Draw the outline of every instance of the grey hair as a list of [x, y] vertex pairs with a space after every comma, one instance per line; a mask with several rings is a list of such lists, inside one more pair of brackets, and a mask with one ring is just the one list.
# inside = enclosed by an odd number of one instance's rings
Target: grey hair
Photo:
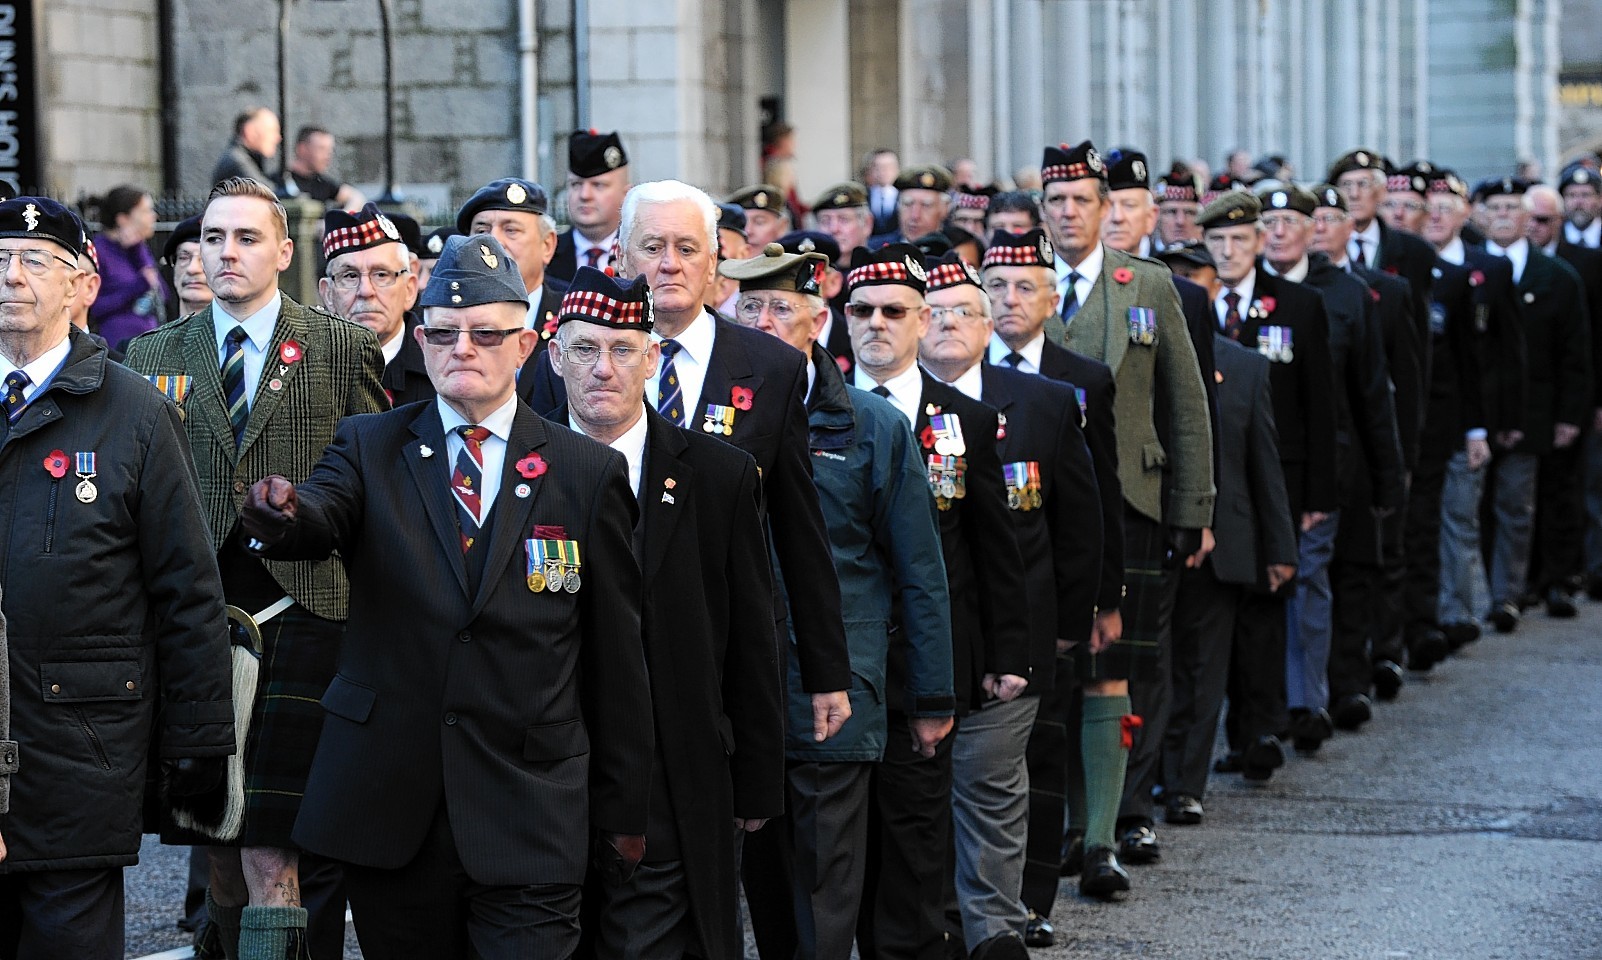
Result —
[[618, 240], [620, 248], [626, 254], [629, 247], [634, 224], [640, 206], [685, 201], [693, 203], [701, 215], [710, 249], [715, 256], [719, 247], [717, 229], [718, 209], [710, 197], [702, 190], [677, 180], [663, 180], [638, 184], [629, 190], [623, 202]]
[[1533, 212], [1533, 202], [1536, 196], [1548, 197], [1555, 205], [1559, 216], [1567, 214], [1566, 204], [1561, 194], [1554, 188], [1545, 184], [1536, 184], [1529, 187], [1524, 196], [1523, 204], [1526, 210]]

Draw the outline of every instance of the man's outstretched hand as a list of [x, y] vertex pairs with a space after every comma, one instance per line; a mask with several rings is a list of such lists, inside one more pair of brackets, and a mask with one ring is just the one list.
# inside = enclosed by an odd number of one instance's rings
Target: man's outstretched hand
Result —
[[241, 521], [246, 534], [265, 545], [273, 545], [283, 538], [296, 521], [297, 497], [293, 484], [281, 475], [271, 475], [253, 484], [248, 491], [241, 508]]

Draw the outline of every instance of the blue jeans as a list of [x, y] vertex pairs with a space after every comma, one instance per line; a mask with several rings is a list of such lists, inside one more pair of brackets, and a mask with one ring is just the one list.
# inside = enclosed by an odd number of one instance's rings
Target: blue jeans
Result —
[[1444, 625], [1460, 623], [1480, 625], [1482, 616], [1489, 610], [1490, 601], [1480, 543], [1479, 509], [1487, 468], [1472, 471], [1468, 469], [1466, 453], [1460, 451], [1453, 454], [1448, 463], [1441, 496], [1439, 622]]
[[1328, 662], [1332, 638], [1332, 595], [1329, 573], [1339, 527], [1340, 511], [1333, 511], [1325, 521], [1300, 534], [1296, 590], [1287, 603], [1286, 689], [1288, 706], [1292, 709], [1303, 708], [1314, 711], [1326, 708], [1328, 703]]

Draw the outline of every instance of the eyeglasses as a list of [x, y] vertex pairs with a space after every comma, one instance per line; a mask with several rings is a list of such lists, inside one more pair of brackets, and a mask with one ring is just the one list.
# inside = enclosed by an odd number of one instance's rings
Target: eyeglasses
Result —
[[1381, 205], [1386, 210], [1395, 211], [1400, 210], [1415, 214], [1422, 212], [1426, 209], [1423, 202], [1412, 200], [1386, 199]]
[[1312, 219], [1316, 225], [1323, 227], [1330, 227], [1338, 225], [1345, 222], [1348, 218], [1348, 214], [1340, 211], [1333, 211], [1335, 212], [1315, 214]]
[[949, 318], [957, 322], [963, 322], [982, 319], [983, 315], [980, 311], [973, 310], [965, 306], [952, 306], [950, 307], [931, 307], [931, 316], [934, 321], [941, 322]]
[[36, 276], [43, 276], [49, 271], [51, 259], [58, 261], [73, 269], [78, 269], [76, 264], [45, 250], [31, 248], [19, 250], [0, 250], [0, 275], [8, 272], [13, 259], [19, 259], [26, 270]]
[[911, 308], [900, 305], [890, 304], [881, 306], [862, 303], [848, 303], [845, 308], [845, 312], [849, 317], [860, 320], [868, 320], [877, 312], [882, 313], [885, 318], [890, 321], [898, 321], [903, 319], [911, 312]]
[[797, 308], [787, 301], [779, 299], [767, 300], [751, 298], [741, 300], [736, 307], [739, 319], [749, 324], [754, 324], [761, 316], [764, 310], [778, 323], [788, 323], [797, 315]]
[[1305, 225], [1306, 219], [1299, 214], [1277, 215], [1266, 215], [1261, 217], [1261, 222], [1265, 230], [1270, 232], [1282, 229], [1294, 229]]
[[1001, 298], [1006, 296], [1009, 289], [1015, 289], [1020, 296], [1027, 298], [1036, 295], [1039, 291], [1039, 286], [1029, 281], [1009, 281], [999, 278], [986, 281], [984, 289], [992, 298]]
[[1542, 224], [1549, 224], [1561, 220], [1557, 215], [1532, 215], [1530, 219], [1534, 222]]
[[375, 269], [365, 273], [354, 270], [343, 270], [328, 277], [336, 289], [348, 292], [359, 288], [362, 278], [367, 277], [374, 287], [382, 289], [394, 286], [402, 276], [408, 274], [409, 270], [393, 270]]
[[499, 329], [440, 327], [421, 327], [426, 343], [435, 346], [454, 346], [462, 334], [468, 335], [475, 346], [490, 348], [499, 347], [508, 336], [523, 332], [525, 328]]
[[[562, 348], [562, 355], [577, 366], [592, 366], [598, 362], [603, 351], [601, 346], [588, 343], [577, 343]], [[614, 366], [621, 367], [634, 367], [639, 365], [643, 360], [647, 351], [642, 348], [624, 345], [615, 345], [605, 350]]]

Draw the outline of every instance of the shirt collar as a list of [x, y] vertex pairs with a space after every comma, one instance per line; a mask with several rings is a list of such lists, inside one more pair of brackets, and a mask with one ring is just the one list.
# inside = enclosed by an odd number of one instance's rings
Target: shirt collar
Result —
[[1486, 248], [1489, 252], [1503, 256], [1512, 263], [1515, 282], [1521, 280], [1525, 266], [1529, 258], [1530, 246], [1526, 238], [1520, 237], [1507, 247], [1502, 247], [1487, 239]]
[[384, 360], [386, 366], [397, 358], [404, 346], [406, 338], [410, 331], [404, 322], [394, 336], [389, 340], [380, 345]]
[[1460, 236], [1454, 236], [1438, 253], [1438, 258], [1455, 265], [1462, 265], [1465, 260], [1465, 247]]
[[614, 230], [598, 242], [592, 242], [575, 228], [572, 232], [576, 254], [581, 258], [585, 251], [591, 248], [598, 247], [603, 251], [603, 256], [609, 256], [612, 245], [618, 239], [618, 231]]
[[1102, 270], [1104, 258], [1103, 245], [1099, 241], [1080, 264], [1071, 267], [1064, 258], [1059, 254], [1056, 259], [1056, 269], [1059, 283], [1068, 276], [1070, 272], [1076, 272], [1082, 277], [1094, 284], [1098, 279]]
[[[65, 361], [71, 349], [70, 331], [64, 332], [60, 342], [42, 353], [20, 369], [29, 377], [29, 385], [23, 390], [25, 398], [30, 399], [48, 384]], [[8, 358], [0, 354], [0, 381], [18, 369]]]
[[[1021, 356], [1037, 370], [1041, 368], [1045, 335], [1043, 331], [1016, 351]], [[1004, 358], [1014, 351], [1001, 338], [998, 334], [993, 334], [989, 347], [989, 359], [992, 365], [1001, 366]]]
[[1360, 239], [1364, 242], [1364, 249], [1365, 259], [1373, 258], [1381, 241], [1380, 222], [1377, 214], [1366, 229], [1354, 231], [1354, 237]]
[[[505, 442], [509, 442], [510, 432], [515, 419], [518, 397], [514, 391], [504, 403], [477, 424], [490, 430], [491, 434]], [[444, 397], [436, 397], [436, 403], [445, 433], [450, 434], [456, 427], [472, 425], [447, 403]]]
[[983, 388], [982, 364], [976, 363], [948, 384], [970, 398], [977, 400], [981, 399]]
[[1263, 266], [1270, 274], [1282, 277], [1292, 282], [1299, 283], [1304, 282], [1310, 268], [1309, 258], [1304, 254], [1300, 261], [1282, 273], [1274, 268], [1271, 263], [1265, 260]]
[[[679, 353], [693, 363], [704, 364], [708, 362], [715, 337], [715, 325], [712, 315], [703, 309], [699, 311], [694, 320], [678, 335], [672, 338], [679, 344], [680, 349]], [[666, 338], [653, 330], [650, 338], [659, 343]]]
[[1240, 283], [1232, 287], [1225, 285], [1220, 288], [1219, 302], [1222, 302], [1224, 296], [1232, 289], [1240, 296], [1240, 307], [1244, 308], [1250, 304], [1255, 291], [1255, 281], [1256, 269], [1253, 268]]
[[[921, 367], [915, 362], [904, 371], [881, 384], [892, 394], [890, 398], [899, 409], [915, 422], [918, 403], [921, 398], [922, 382]], [[854, 373], [854, 386], [871, 392], [879, 385], [859, 362]]]
[[216, 342], [221, 347], [230, 331], [237, 325], [244, 327], [248, 339], [258, 351], [265, 351], [270, 344], [281, 309], [282, 296], [274, 296], [267, 304], [247, 317], [237, 320], [218, 304], [214, 308], [212, 314]]
[[[606, 445], [623, 454], [628, 465], [631, 483], [637, 496], [639, 491], [639, 484], [648, 436], [648, 416], [642, 403], [641, 414], [632, 426]], [[569, 412], [568, 426], [575, 432], [588, 436], [580, 425]]]

